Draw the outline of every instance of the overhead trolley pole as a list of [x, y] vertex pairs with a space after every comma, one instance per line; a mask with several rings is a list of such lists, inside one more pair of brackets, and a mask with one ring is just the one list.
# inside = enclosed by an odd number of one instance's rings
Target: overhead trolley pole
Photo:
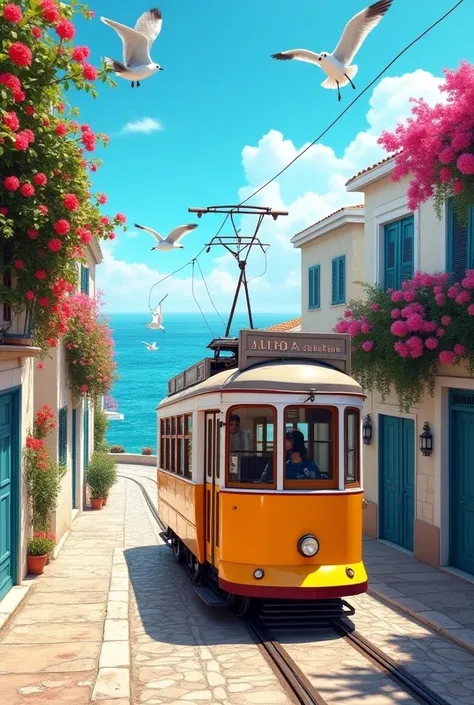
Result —
[[[199, 208], [195, 207], [188, 208], [188, 212], [197, 214], [198, 218], [208, 213], [226, 215], [223, 225], [230, 218], [235, 234], [231, 236], [222, 236], [218, 234], [206, 245], [208, 253], [212, 247], [218, 246], [223, 247], [230, 252], [237, 262], [240, 272], [225, 332], [224, 338], [228, 339], [241, 288], [243, 287], [245, 294], [250, 328], [254, 329], [246, 269], [247, 261], [252, 248], [257, 245], [265, 253], [270, 245], [266, 243], [262, 243], [257, 236], [264, 217], [269, 216], [276, 220], [279, 216], [288, 216], [288, 211], [280, 211], [267, 207], [243, 205], [224, 205]], [[241, 236], [235, 222], [234, 216], [253, 215], [258, 217], [253, 235], [247, 236]]]

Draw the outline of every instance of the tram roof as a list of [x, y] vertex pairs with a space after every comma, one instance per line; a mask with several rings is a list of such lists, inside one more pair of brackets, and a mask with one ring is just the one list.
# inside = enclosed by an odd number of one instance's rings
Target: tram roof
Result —
[[243, 370], [234, 368], [215, 374], [202, 382], [166, 397], [160, 403], [157, 408], [205, 393], [236, 390], [263, 391], [299, 392], [304, 393], [314, 391], [318, 393], [363, 394], [361, 386], [352, 378], [341, 371], [321, 362], [291, 359], [266, 362], [253, 365]]

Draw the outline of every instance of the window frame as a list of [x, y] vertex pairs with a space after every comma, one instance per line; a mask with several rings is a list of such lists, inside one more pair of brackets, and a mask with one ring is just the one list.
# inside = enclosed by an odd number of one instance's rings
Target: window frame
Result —
[[[271, 404], [248, 404], [242, 403], [235, 404], [227, 410], [225, 420], [225, 427], [226, 431], [225, 436], [225, 486], [229, 488], [256, 490], [275, 490], [277, 487], [277, 474], [276, 451], [274, 447], [273, 456], [273, 482], [257, 482], [253, 483], [243, 482], [237, 482], [230, 480], [230, 434], [229, 427], [230, 417], [233, 413], [238, 412], [238, 409], [271, 409], [273, 413], [274, 435], [274, 439], [278, 438], [278, 413], [276, 407]], [[254, 425], [255, 418], [262, 418], [260, 417], [254, 417], [252, 420]], [[277, 442], [274, 440], [274, 446]]]
[[[286, 460], [283, 470], [283, 490], [323, 490], [332, 489], [337, 490], [339, 487], [339, 411], [338, 407], [327, 405], [310, 406], [303, 404], [291, 404], [285, 406], [283, 410], [283, 416], [284, 430], [286, 430], [286, 414], [289, 409], [320, 409], [331, 412], [332, 422], [334, 431], [332, 440], [333, 446], [332, 471], [332, 479], [324, 480], [286, 480]], [[308, 423], [308, 432], [310, 427], [309, 421], [304, 423]]]
[[[192, 423], [189, 425], [188, 417], [192, 417], [192, 413], [182, 413], [173, 415], [168, 417], [160, 418], [160, 437], [159, 469], [186, 480], [192, 481], [192, 457], [191, 460], [191, 469], [188, 471], [189, 463], [188, 440], [192, 438]], [[182, 473], [180, 470], [181, 462], [181, 441], [184, 441], [184, 448], [182, 468]], [[179, 433], [181, 417], [183, 424], [183, 433]]]
[[[361, 410], [357, 407], [346, 407], [344, 410], [344, 487], [346, 488], [361, 487]], [[348, 415], [355, 412], [357, 416], [357, 426], [355, 438], [355, 475], [356, 479], [353, 481], [347, 481], [348, 457]]]
[[[321, 308], [321, 268], [319, 264], [309, 267], [308, 272], [308, 310], [317, 310]], [[316, 294], [315, 288], [314, 276], [317, 271], [317, 297]], [[311, 298], [311, 284], [312, 288], [313, 298]]]
[[[345, 254], [333, 258], [331, 265], [331, 306], [342, 305], [346, 303], [347, 294], [346, 279], [346, 255]], [[343, 294], [341, 298], [341, 276], [340, 263], [343, 262]], [[336, 266], [336, 272], [335, 287], [334, 284], [334, 270]]]

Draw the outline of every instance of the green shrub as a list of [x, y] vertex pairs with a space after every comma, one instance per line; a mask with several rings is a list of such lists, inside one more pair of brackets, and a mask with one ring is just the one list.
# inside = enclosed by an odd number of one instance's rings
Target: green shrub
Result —
[[87, 467], [85, 475], [85, 481], [89, 488], [92, 499], [103, 498], [107, 496], [110, 489], [117, 480], [116, 462], [109, 454], [98, 452], [94, 452]]
[[112, 445], [110, 448], [109, 452], [112, 453], [124, 453], [126, 452], [124, 447], [120, 445]]
[[107, 430], [108, 430], [109, 422], [107, 417], [99, 402], [96, 402], [94, 408], [94, 447], [97, 448], [100, 444], [104, 442]]
[[109, 453], [110, 451], [110, 447], [109, 443], [105, 440], [103, 440], [98, 443], [95, 444], [95, 448], [93, 449], [98, 452], [105, 453]]
[[30, 556], [43, 556], [51, 553], [56, 543], [54, 534], [45, 532], [36, 532], [29, 540], [27, 547], [27, 554]]

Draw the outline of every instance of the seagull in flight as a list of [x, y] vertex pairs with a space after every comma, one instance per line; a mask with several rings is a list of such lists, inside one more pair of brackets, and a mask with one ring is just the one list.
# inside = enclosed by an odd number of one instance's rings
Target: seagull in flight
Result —
[[148, 343], [144, 341], [141, 341], [149, 351], [154, 351], [159, 349], [156, 344], [156, 342], [154, 342], [151, 344]]
[[153, 250], [166, 251], [174, 249], [179, 249], [185, 247], [178, 241], [188, 233], [196, 229], [199, 225], [195, 224], [182, 225], [176, 228], [165, 238], [164, 238], [157, 232], [150, 228], [138, 224], [134, 224], [134, 227], [149, 233], [154, 237], [158, 244], [151, 249]]
[[140, 88], [140, 81], [163, 69], [160, 65], [153, 62], [150, 55], [150, 50], [162, 27], [162, 14], [159, 9], [154, 8], [141, 15], [133, 29], [114, 21], [101, 16], [101, 21], [115, 30], [122, 40], [123, 46], [123, 62], [104, 57], [105, 65], [111, 70], [124, 79], [131, 81], [132, 89], [135, 84]]
[[148, 328], [154, 330], [161, 330], [164, 332], [166, 332], [162, 324], [163, 322], [163, 318], [162, 303], [168, 295], [168, 293], [159, 303], [157, 307], [152, 311], [152, 321], [144, 326]]
[[325, 52], [317, 53], [304, 49], [294, 49], [272, 55], [272, 58], [279, 60], [297, 60], [317, 65], [329, 76], [321, 85], [327, 89], [337, 89], [339, 102], [341, 98], [340, 89], [350, 83], [352, 87], [356, 88], [352, 80], [358, 72], [358, 65], [350, 65], [356, 54], [369, 33], [374, 29], [391, 6], [392, 0], [379, 0], [354, 16], [347, 24], [336, 48], [332, 53]]

